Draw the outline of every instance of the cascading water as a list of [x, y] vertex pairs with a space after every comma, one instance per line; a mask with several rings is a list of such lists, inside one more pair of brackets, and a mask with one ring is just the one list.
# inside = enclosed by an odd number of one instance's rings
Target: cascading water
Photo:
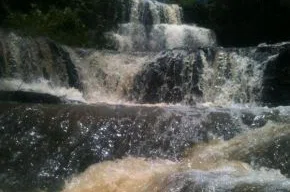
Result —
[[[287, 89], [284, 85], [288, 86], [287, 79], [279, 79], [279, 74], [288, 70], [283, 66], [276, 70], [275, 65], [283, 65], [283, 57], [286, 57], [286, 62], [289, 55], [284, 54], [283, 50], [290, 46], [286, 43], [268, 47], [264, 45], [250, 48], [227, 48], [215, 47], [216, 42], [212, 31], [200, 27], [181, 24], [182, 16], [180, 7], [176, 5], [169, 5], [153, 1], [131, 0], [129, 23], [121, 24], [117, 32], [111, 32], [110, 38], [115, 35], [129, 39], [129, 50], [118, 47], [119, 51], [106, 51], [75, 49], [58, 45], [46, 39], [33, 39], [20, 37], [12, 33], [2, 33], [1, 50], [1, 60], [0, 77], [2, 78], [0, 90], [7, 90], [11, 91], [20, 90], [53, 94], [71, 100], [92, 103], [102, 102], [119, 103], [129, 102], [152, 103], [180, 103], [185, 104], [204, 103], [216, 105], [229, 106], [237, 104], [249, 104], [272, 103], [271, 94], [277, 93], [277, 98], [281, 95], [289, 95], [285, 92], [278, 94], [283, 90]], [[266, 80], [270, 78], [280, 82], [281, 86], [276, 88], [280, 90], [271, 91], [274, 85]], [[113, 39], [113, 43], [120, 44], [120, 39]], [[123, 36], [118, 31], [125, 31], [127, 35]], [[149, 47], [139, 49], [138, 47], [147, 46], [149, 42]], [[154, 52], [161, 49], [163, 52]], [[145, 22], [150, 18], [151, 22]], [[287, 100], [284, 96], [281, 100]], [[141, 37], [135, 39], [136, 35]]]
[[87, 103], [105, 102], [108, 103], [122, 103], [129, 102], [125, 95], [130, 94], [133, 85], [134, 77], [140, 70], [145, 62], [152, 58], [157, 54], [151, 53], [117, 53], [113, 51], [94, 51], [85, 56], [81, 58], [75, 53], [71, 49], [70, 51], [73, 56], [74, 54], [74, 58], [78, 58], [81, 60], [75, 59], [76, 64], [79, 68], [84, 89], [83, 93]]
[[214, 34], [213, 32], [207, 29], [195, 26], [182, 25], [182, 9], [177, 5], [170, 5], [154, 1], [132, 0], [130, 20], [129, 23], [121, 24], [116, 32], [109, 34], [116, 45], [117, 50], [122, 51], [161, 51], [159, 50], [187, 47], [213, 46], [216, 44]]
[[82, 95], [79, 90], [82, 90], [82, 84], [79, 80], [79, 75], [76, 68], [67, 51], [63, 47], [48, 39], [42, 38], [34, 39], [25, 37], [21, 37], [12, 32], [10, 33], [0, 31], [0, 91], [29, 91], [41, 93], [46, 93], [74, 100], [83, 100]]
[[[52, 41], [44, 38], [34, 39], [4, 32], [0, 32], [0, 102], [0, 122], [0, 192], [62, 191], [67, 192], [174, 192], [245, 192], [252, 191], [263, 192], [290, 191], [290, 165], [289, 160], [290, 118], [290, 81], [289, 77], [290, 43], [284, 43], [245, 48], [223, 48], [216, 45], [215, 35], [211, 30], [192, 25], [182, 24], [182, 9], [177, 5], [172, 5], [150, 0], [130, 0], [123, 5], [129, 5], [129, 17], [121, 23], [116, 31], [106, 33], [115, 50], [101, 50], [74, 48], [59, 45]], [[18, 101], [32, 101], [56, 104], [22, 104]], [[66, 104], [77, 99], [78, 103]]]

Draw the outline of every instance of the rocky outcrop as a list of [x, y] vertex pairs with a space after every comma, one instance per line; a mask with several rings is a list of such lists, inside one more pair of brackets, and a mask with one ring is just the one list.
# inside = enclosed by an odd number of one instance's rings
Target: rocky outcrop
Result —
[[134, 87], [131, 94], [131, 99], [144, 103], [156, 103], [160, 102], [173, 103], [184, 103], [193, 104], [196, 102], [211, 102], [219, 104], [244, 103], [256, 103], [264, 105], [276, 106], [281, 105], [289, 105], [290, 94], [289, 90], [290, 42], [271, 45], [262, 44], [256, 47], [242, 48], [223, 48], [219, 47], [215, 48], [183, 49], [164, 51], [153, 61], [144, 66], [143, 70], [136, 75], [134, 83]]
[[262, 102], [268, 104], [272, 106], [283, 105], [289, 105], [290, 103], [290, 48], [290, 44], [286, 44], [276, 48], [274, 47], [260, 47], [259, 50], [262, 51], [276, 51], [276, 56], [268, 62], [264, 72], [263, 83]]
[[205, 57], [208, 62], [213, 62], [215, 51], [214, 49], [195, 49], [193, 50], [176, 50], [164, 51], [157, 57], [155, 61], [148, 63], [139, 74], [135, 77], [135, 81], [133, 91], [131, 95], [132, 99], [142, 103], [157, 103], [161, 102], [170, 103], [178, 103], [183, 101], [190, 104], [194, 104], [197, 101], [202, 101], [203, 93], [200, 83], [202, 77], [204, 65], [203, 59]]

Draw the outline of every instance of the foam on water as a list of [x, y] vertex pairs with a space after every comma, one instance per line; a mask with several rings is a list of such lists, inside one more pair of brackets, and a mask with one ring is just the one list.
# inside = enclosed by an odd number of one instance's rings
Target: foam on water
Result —
[[80, 91], [74, 88], [69, 88], [52, 85], [54, 84], [49, 81], [44, 79], [37, 79], [32, 82], [27, 83], [20, 79], [0, 79], [0, 90], [5, 91], [26, 91], [39, 93], [43, 93], [50, 94], [56, 96], [69, 100], [85, 102], [83, 95]]
[[182, 8], [175, 4], [166, 4], [151, 0], [132, 0], [131, 4], [130, 19], [129, 23], [124, 23], [120, 24], [119, 29], [115, 32], [108, 33], [108, 37], [114, 42], [116, 48], [120, 51], [158, 51], [166, 49], [170, 49], [184, 47], [196, 48], [199, 47], [212, 46], [216, 44], [215, 35], [211, 30], [193, 25], [186, 25], [182, 24]]
[[190, 48], [194, 48], [212, 46], [216, 44], [215, 36], [213, 32], [208, 29], [200, 27], [195, 26], [170, 24], [158, 24], [154, 25], [149, 29], [142, 24], [130, 23], [120, 25], [117, 33], [111, 34], [113, 39], [117, 46], [119, 51], [128, 51], [139, 50], [143, 51], [147, 50], [152, 51], [158, 51], [166, 49], [182, 48], [186, 47]]
[[[158, 2], [154, 0], [132, 0], [131, 5], [131, 7], [130, 22], [135, 23], [141, 23], [145, 25], [147, 24], [158, 24], [162, 23], [177, 24], [181, 24], [181, 19], [182, 21], [181, 14], [182, 16], [181, 9], [178, 5], [174, 4], [166, 4]], [[150, 19], [152, 20], [147, 23], [149, 18]]]
[[132, 89], [134, 77], [136, 74], [142, 67], [144, 63], [152, 58], [156, 54], [128, 53], [119, 53], [107, 51], [94, 51], [87, 57], [82, 60], [75, 64], [77, 64], [82, 75], [82, 81], [84, 88], [84, 97], [88, 103], [104, 102], [109, 103], [128, 103], [127, 96]]
[[[200, 27], [193, 25], [177, 25], [161, 24], [159, 25], [154, 25], [150, 35], [151, 36], [150, 45], [153, 49], [157, 49], [158, 47], [163, 45], [165, 47], [159, 47], [159, 49], [170, 49], [187, 47], [188, 48], [196, 48], [201, 47], [214, 46], [216, 42], [215, 39], [213, 32], [208, 29]], [[159, 40], [163, 40], [163, 42], [161, 41]]]

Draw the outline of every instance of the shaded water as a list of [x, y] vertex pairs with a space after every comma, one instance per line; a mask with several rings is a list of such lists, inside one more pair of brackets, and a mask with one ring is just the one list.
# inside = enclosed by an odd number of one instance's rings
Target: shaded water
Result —
[[182, 25], [182, 9], [177, 5], [171, 5], [149, 0], [130, 0], [126, 10], [129, 16], [115, 31], [108, 32], [107, 36], [114, 50], [101, 50], [74, 48], [59, 45], [49, 39], [21, 37], [13, 33], [0, 32], [0, 94], [23, 93], [51, 94], [65, 102], [78, 101], [80, 104], [66, 104], [50, 105], [0, 102], [0, 191], [11, 192], [24, 191], [103, 192], [200, 192], [243, 192], [254, 191], [261, 192], [290, 191], [289, 169], [290, 121], [290, 83], [289, 77], [290, 43], [284, 43], [245, 48], [223, 48], [216, 45], [215, 35], [211, 30], [194, 25]]

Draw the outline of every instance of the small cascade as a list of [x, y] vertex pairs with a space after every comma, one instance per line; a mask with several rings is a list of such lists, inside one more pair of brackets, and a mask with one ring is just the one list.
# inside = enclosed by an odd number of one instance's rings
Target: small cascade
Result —
[[167, 4], [161, 3], [157, 1], [147, 0], [131, 0], [131, 9], [130, 22], [133, 23], [140, 23], [144, 25], [151, 25], [163, 23], [174, 24], [181, 24], [182, 22], [182, 8], [175, 4]]
[[[289, 80], [288, 71], [290, 59], [289, 52], [289, 43], [270, 45], [270, 46], [261, 45], [257, 47], [241, 48], [224, 48], [220, 47], [210, 48], [188, 49], [176, 49], [164, 51], [160, 53], [152, 60], [147, 62], [136, 76], [134, 80], [134, 85], [130, 97], [134, 102], [148, 103], [157, 103], [161, 102], [170, 103], [178, 103], [187, 104], [204, 103], [223, 106], [230, 106], [238, 104], [246, 105], [275, 104], [279, 103], [285, 105], [289, 104], [288, 96]], [[274, 99], [275, 98], [280, 98], [280, 100]], [[273, 99], [272, 95], [276, 95]]]
[[69, 99], [78, 100], [83, 100], [81, 90], [83, 89], [82, 84], [79, 78], [79, 74], [72, 60], [70, 55], [62, 46], [57, 44], [51, 40], [44, 38], [33, 39], [28, 37], [22, 37], [12, 32], [8, 32], [0, 31], [0, 91], [26, 91], [40, 93], [46, 93]]
[[128, 102], [126, 96], [132, 92], [133, 85], [133, 81], [135, 76], [142, 68], [143, 64], [152, 59], [157, 54], [151, 53], [117, 53], [113, 51], [105, 51], [85, 50], [81, 49], [76, 51], [72, 49], [67, 48], [71, 55], [81, 75], [80, 77], [83, 87], [83, 95], [88, 103], [104, 102], [109, 103], [124, 103]]
[[256, 103], [260, 101], [262, 85], [262, 81], [264, 72], [265, 63], [267, 59], [263, 62], [259, 62], [252, 56], [248, 55], [251, 51], [254, 52], [254, 49], [249, 48], [248, 50], [236, 50], [230, 51], [221, 49], [216, 52], [215, 59], [213, 62], [206, 62], [205, 58], [203, 59], [204, 69], [201, 79], [201, 85], [203, 92], [203, 98], [204, 102], [208, 102], [223, 106], [227, 105], [240, 103], [241, 104], [252, 104]]
[[1, 31], [1, 40], [0, 44], [1, 46], [0, 52], [1, 56], [1, 67], [0, 78], [12, 78], [21, 79], [26, 82], [31, 82], [37, 79], [45, 79], [50, 81], [53, 85], [57, 86], [74, 87], [81, 90], [81, 83], [78, 78], [78, 74], [68, 52], [65, 51], [61, 46], [50, 40], [44, 38], [34, 39], [27, 37], [22, 37], [17, 35], [12, 32], [8, 33]]
[[182, 25], [182, 9], [177, 5], [173, 4], [171, 5], [162, 3], [152, 0], [132, 0], [131, 5], [130, 19], [129, 23], [120, 24], [119, 29], [115, 32], [108, 35], [117, 50], [122, 51], [158, 51], [166, 49], [170, 49], [184, 47], [190, 47], [192, 48], [208, 46], [214, 46], [216, 43], [214, 33], [208, 29], [191, 25]]

